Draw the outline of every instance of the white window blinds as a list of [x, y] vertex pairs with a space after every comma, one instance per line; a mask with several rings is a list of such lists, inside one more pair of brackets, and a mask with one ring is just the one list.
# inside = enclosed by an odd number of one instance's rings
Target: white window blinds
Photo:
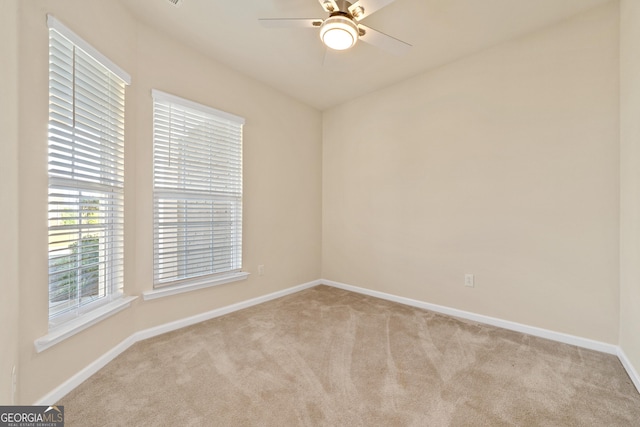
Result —
[[49, 318], [52, 325], [109, 301], [121, 294], [123, 285], [123, 251], [124, 127], [124, 108], [125, 86], [130, 78], [118, 68], [114, 71], [102, 63], [113, 65], [99, 53], [53, 17], [49, 16], [49, 95], [48, 162], [49, 190], [48, 196], [49, 264]]
[[245, 119], [177, 97], [154, 90], [154, 167], [154, 287], [185, 284], [206, 280], [209, 276], [240, 271], [242, 264], [242, 127]]

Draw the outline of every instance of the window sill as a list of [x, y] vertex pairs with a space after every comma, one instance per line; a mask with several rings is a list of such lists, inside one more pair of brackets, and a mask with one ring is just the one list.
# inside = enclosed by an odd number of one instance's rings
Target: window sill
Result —
[[201, 289], [219, 285], [247, 279], [250, 273], [244, 272], [237, 272], [211, 279], [211, 278], [196, 282], [177, 286], [169, 286], [152, 290], [150, 291], [143, 292], [143, 298], [145, 301], [163, 297], [169, 296]]
[[79, 317], [54, 328], [46, 335], [34, 341], [35, 349], [39, 353], [59, 343], [89, 327], [105, 319], [130, 306], [132, 301], [136, 299], [136, 296], [131, 296], [127, 297], [123, 297], [82, 315]]

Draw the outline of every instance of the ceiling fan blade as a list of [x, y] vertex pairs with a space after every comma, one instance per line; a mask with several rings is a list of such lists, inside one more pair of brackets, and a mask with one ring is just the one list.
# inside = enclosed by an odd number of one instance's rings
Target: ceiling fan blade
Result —
[[339, 10], [339, 9], [335, 1], [336, 0], [318, 0], [323, 9], [327, 12], [330, 13], [334, 12]]
[[323, 20], [321, 19], [292, 18], [264, 18], [258, 20], [264, 27], [271, 28], [317, 28], [322, 24]]
[[391, 3], [396, 0], [359, 0], [352, 4], [348, 9], [349, 13], [351, 13], [355, 20], [359, 21], [367, 17], [375, 12]]
[[408, 51], [412, 46], [407, 43], [388, 35], [361, 24], [358, 24], [359, 29], [365, 32], [358, 37], [362, 41], [387, 51], [388, 52], [397, 55], [402, 55], [408, 52]]

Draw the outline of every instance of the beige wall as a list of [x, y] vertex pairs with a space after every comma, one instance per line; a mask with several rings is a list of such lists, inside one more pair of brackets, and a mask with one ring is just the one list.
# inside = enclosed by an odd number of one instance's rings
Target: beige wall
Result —
[[[614, 344], [618, 343], [618, 227], [619, 223], [618, 132], [618, 6], [616, 1], [534, 34], [509, 42], [324, 112], [323, 126], [323, 278]], [[463, 287], [464, 273], [475, 273], [476, 288]]]
[[[320, 278], [321, 186], [321, 113], [298, 103], [263, 85], [248, 79], [189, 51], [161, 34], [141, 26], [138, 32], [138, 66], [136, 96], [138, 101], [137, 122], [150, 124], [136, 129], [136, 184], [139, 194], [147, 194], [152, 184], [151, 144], [152, 134], [151, 122], [152, 118], [151, 88], [159, 89], [245, 117], [243, 157], [244, 165], [244, 225], [243, 230], [245, 270], [253, 273], [247, 283], [223, 285], [215, 290], [214, 306], [218, 307]], [[212, 300], [183, 295], [147, 302], [137, 311], [137, 329], [149, 328], [160, 320], [166, 322], [211, 309]], [[138, 215], [134, 228], [137, 258], [134, 284], [136, 293], [149, 289], [152, 279], [152, 229], [147, 221], [152, 215], [152, 201], [149, 196], [137, 201]], [[265, 276], [257, 276], [257, 265], [265, 265]]]
[[620, 8], [621, 31], [620, 46], [621, 81], [620, 100], [621, 199], [620, 296], [620, 346], [636, 369], [640, 374], [640, 3], [636, 0], [622, 0]]
[[0, 0], [0, 57], [2, 61], [0, 68], [0, 128], [2, 132], [0, 147], [0, 158], [3, 162], [0, 172], [0, 234], [3, 242], [0, 246], [0, 291], [3, 295], [0, 299], [0, 343], [0, 405], [12, 403], [12, 368], [18, 365], [18, 330], [17, 326], [19, 320], [18, 307], [18, 259], [17, 255], [18, 241], [17, 225], [18, 221], [17, 209], [18, 193], [17, 179], [18, 139], [17, 115], [18, 95], [17, 85], [18, 79], [17, 57], [18, 47], [17, 39], [18, 33], [18, 0]]
[[[320, 277], [615, 344], [619, 342], [636, 367], [640, 367], [640, 323], [639, 218], [640, 122], [634, 119], [640, 113], [639, 46], [640, 8], [635, 0], [622, 0], [620, 29], [617, 1], [545, 30], [496, 47], [327, 111], [324, 115], [212, 61], [137, 22], [118, 3], [95, 0], [1, 0], [0, 18], [1, 56], [0, 103], [3, 134], [1, 179], [3, 207], [19, 204], [19, 211], [2, 208], [1, 283], [7, 297], [0, 300], [0, 320], [5, 324], [0, 361], [0, 404], [10, 404], [10, 367], [19, 365], [19, 403], [31, 404], [136, 331], [313, 280]], [[179, 95], [246, 118], [244, 149], [244, 269], [254, 274], [246, 281], [147, 302], [138, 299], [133, 307], [37, 355], [32, 342], [47, 332], [46, 209], [47, 37], [46, 12], [57, 17], [132, 75], [133, 83], [127, 90], [126, 169], [126, 294], [139, 295], [152, 287], [151, 170], [151, 87]], [[476, 288], [463, 287], [463, 273], [476, 273]], [[621, 34], [621, 80], [618, 73], [618, 38]], [[258, 264], [266, 265], [266, 275], [257, 277]], [[623, 146], [618, 151], [619, 127]]]
[[[20, 403], [30, 404], [52, 390], [134, 332], [320, 278], [321, 207], [321, 113], [250, 79], [244, 77], [141, 25], [117, 2], [93, 0], [31, 0], [20, 4], [19, 22], [20, 48], [19, 124], [20, 136], [19, 165], [20, 187], [13, 186], [12, 191], [20, 190], [19, 265], [20, 305], [19, 319]], [[137, 295], [152, 288], [151, 169], [152, 136], [151, 87], [162, 90], [247, 118], [244, 133], [244, 270], [253, 273], [248, 280], [152, 301], [136, 300], [132, 307], [39, 354], [34, 351], [33, 340], [47, 333], [47, 253], [46, 205], [47, 183], [46, 167], [47, 87], [47, 13], [51, 13], [129, 73], [133, 83], [127, 89], [126, 120], [126, 223], [125, 294]], [[265, 276], [257, 276], [257, 264], [265, 264]], [[2, 251], [11, 250], [3, 238]], [[6, 376], [4, 360], [0, 374]]]

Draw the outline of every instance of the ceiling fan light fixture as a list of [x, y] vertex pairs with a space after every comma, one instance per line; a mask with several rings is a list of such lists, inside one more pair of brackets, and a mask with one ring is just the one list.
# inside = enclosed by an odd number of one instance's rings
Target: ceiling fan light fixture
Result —
[[359, 30], [356, 24], [352, 20], [344, 16], [339, 15], [335, 16], [331, 16], [324, 21], [320, 29], [320, 37], [323, 43], [328, 47], [335, 50], [343, 50], [348, 49], [355, 45], [358, 39]]

